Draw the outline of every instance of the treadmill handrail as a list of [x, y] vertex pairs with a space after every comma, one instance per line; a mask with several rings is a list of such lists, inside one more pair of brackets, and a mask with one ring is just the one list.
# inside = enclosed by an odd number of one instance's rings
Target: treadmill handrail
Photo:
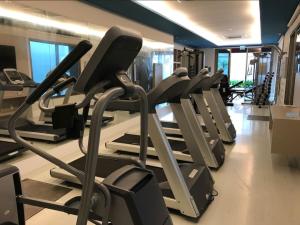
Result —
[[[103, 87], [110, 83], [108, 82], [110, 81], [103, 81], [103, 82], [96, 85], [88, 92], [81, 102], [75, 104], [75, 107], [78, 109], [83, 108], [89, 104], [90, 104], [90, 101], [94, 98], [95, 94], [97, 94], [103, 91]], [[47, 102], [51, 97], [53, 95], [57, 93], [53, 89], [48, 90], [40, 99], [39, 104], [38, 104], [41, 111], [46, 112], [52, 113], [55, 109], [55, 107], [57, 107], [65, 105], [65, 103], [58, 105], [50, 107], [47, 103]]]
[[205, 81], [206, 81], [210, 78], [209, 77], [204, 75], [208, 74], [208, 70], [206, 69], [202, 69], [196, 76], [192, 77], [191, 76], [191, 80], [188, 86], [184, 92], [182, 94], [181, 98], [189, 98], [190, 96], [190, 94], [201, 91], [204, 85], [206, 84]]
[[211, 76], [211, 81], [213, 86], [214, 85], [220, 83], [223, 76], [224, 76], [223, 72], [225, 71], [223, 69], [219, 69], [218, 71]]
[[210, 79], [208, 80], [207, 85], [207, 86], [202, 89], [206, 90], [210, 90], [208, 89], [212, 88], [212, 86], [217, 85], [221, 82], [221, 78], [224, 76], [223, 73], [224, 71], [221, 69], [219, 70], [211, 76], [209, 76]]
[[84, 55], [92, 48], [92, 44], [88, 41], [84, 40], [85, 41], [82, 41], [66, 56], [58, 65], [41, 84], [27, 97], [26, 102], [28, 104], [32, 104], [40, 98], [49, 88], [55, 84], [57, 80], [61, 77]]

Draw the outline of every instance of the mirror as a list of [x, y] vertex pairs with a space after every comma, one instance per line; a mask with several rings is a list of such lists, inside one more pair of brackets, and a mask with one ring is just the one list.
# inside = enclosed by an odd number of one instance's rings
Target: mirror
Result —
[[[35, 83], [40, 83], [46, 78], [48, 73], [71, 51], [78, 42], [84, 39], [89, 40], [95, 47], [103, 36], [105, 32], [110, 26], [119, 25], [115, 23], [107, 24], [107, 20], [103, 22], [103, 26], [96, 24], [86, 22], [86, 18], [74, 17], [75, 18], [54, 13], [40, 7], [33, 7], [39, 4], [14, 1], [14, 2], [5, 1], [0, 3], [0, 72], [5, 68], [14, 68], [18, 71], [28, 75]], [[165, 78], [171, 74], [173, 70], [173, 44], [162, 43], [158, 40], [144, 39], [143, 47], [131, 66], [128, 73], [131, 78], [135, 83], [140, 85], [147, 91], [151, 90], [159, 80]], [[0, 90], [0, 117], [11, 113], [24, 99], [31, 90], [27, 90], [17, 92], [7, 91], [4, 92]], [[82, 60], [70, 69], [66, 74], [70, 76], [78, 77], [92, 54], [93, 48]], [[115, 117], [114, 123], [118, 123], [127, 119], [128, 113], [113, 111], [106, 114]], [[35, 121], [39, 121], [44, 118], [36, 104], [32, 109], [28, 116]], [[53, 105], [59, 104], [66, 100], [66, 91], [63, 91], [52, 99], [49, 103]], [[78, 101], [83, 97], [72, 93], [72, 96], [67, 96], [70, 102]], [[160, 74], [154, 64], [160, 64], [162, 68]], [[67, 3], [76, 5], [81, 4], [86, 5], [75, 1]], [[154, 74], [161, 76], [157, 79], [154, 79]], [[53, 5], [49, 8], [53, 9]]]

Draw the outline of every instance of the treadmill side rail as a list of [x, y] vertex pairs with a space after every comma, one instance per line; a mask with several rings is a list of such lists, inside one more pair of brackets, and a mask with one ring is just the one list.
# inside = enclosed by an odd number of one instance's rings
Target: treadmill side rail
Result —
[[[216, 125], [220, 133], [221, 139], [226, 142], [232, 142], [234, 141], [227, 129], [223, 118], [216, 102], [211, 92], [206, 90], [203, 90], [203, 94], [207, 102], [213, 117], [216, 122]], [[197, 108], [198, 107], [206, 107], [206, 104], [205, 106], [197, 105], [200, 103], [196, 101]]]
[[156, 113], [150, 113], [149, 116], [149, 132], [152, 141], [157, 151], [158, 156], [160, 161], [162, 165], [169, 184], [177, 202], [178, 206], [177, 208], [181, 211], [182, 214], [192, 217], [197, 218], [200, 214], [197, 208], [192, 195], [190, 193], [180, 169], [175, 158], [173, 154], [169, 143], [163, 130], [161, 126], [160, 121]]
[[[205, 127], [206, 125], [207, 130], [211, 137], [215, 139], [220, 138], [218, 132], [218, 131], [214, 122], [213, 121], [211, 116], [208, 110], [204, 101], [203, 95], [201, 94], [192, 94], [192, 97], [196, 103], [198, 109], [200, 113], [200, 114], [205, 122]], [[206, 106], [204, 107], [198, 107], [200, 106]]]
[[[17, 131], [20, 136], [25, 138], [37, 140], [41, 140], [45, 141], [56, 142], [66, 139], [66, 137], [65, 135], [61, 136], [53, 134], [37, 132], [24, 131], [20, 130], [18, 131]], [[2, 129], [0, 129], [0, 135], [9, 136], [9, 134], [8, 130]]]
[[210, 146], [207, 142], [206, 138], [196, 115], [193, 111], [194, 110], [189, 99], [181, 99], [181, 104], [171, 104], [172, 111], [173, 111], [177, 121], [180, 129], [188, 147], [190, 153], [195, 162], [206, 166], [206, 164], [212, 167], [219, 167], [211, 151]]
[[[133, 153], [138, 154], [138, 153], [140, 149], [139, 145], [127, 144], [123, 143], [119, 143], [115, 141], [109, 141], [111, 142], [106, 142], [105, 147], [106, 145], [107, 150], [112, 152], [111, 153], [117, 152], [116, 151]], [[192, 162], [193, 161], [190, 155], [182, 153], [183, 152], [173, 150], [173, 153], [176, 159], [179, 160], [188, 162]], [[152, 147], [148, 147], [147, 154], [149, 156], [157, 156], [157, 151]]]
[[218, 105], [222, 115], [225, 122], [225, 123], [230, 122], [231, 124], [231, 119], [226, 109], [226, 107], [220, 95], [220, 93], [218, 89], [216, 88], [211, 88], [211, 90], [210, 90], [215, 100]]

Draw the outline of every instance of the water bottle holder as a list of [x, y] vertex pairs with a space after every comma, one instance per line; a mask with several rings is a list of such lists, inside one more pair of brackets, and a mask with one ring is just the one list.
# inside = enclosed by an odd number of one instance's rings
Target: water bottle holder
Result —
[[75, 139], [79, 138], [84, 128], [84, 120], [82, 115], [79, 115], [78, 110], [75, 105], [75, 103], [73, 104], [68, 104], [60, 106], [56, 106], [54, 111], [52, 114], [52, 118], [53, 128], [56, 129], [66, 129], [66, 134], [68, 138]]

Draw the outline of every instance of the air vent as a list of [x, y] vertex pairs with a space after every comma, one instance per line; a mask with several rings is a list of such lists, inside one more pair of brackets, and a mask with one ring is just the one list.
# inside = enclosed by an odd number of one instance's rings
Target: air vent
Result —
[[240, 35], [237, 35], [233, 36], [224, 36], [228, 39], [240, 39], [243, 37]]

